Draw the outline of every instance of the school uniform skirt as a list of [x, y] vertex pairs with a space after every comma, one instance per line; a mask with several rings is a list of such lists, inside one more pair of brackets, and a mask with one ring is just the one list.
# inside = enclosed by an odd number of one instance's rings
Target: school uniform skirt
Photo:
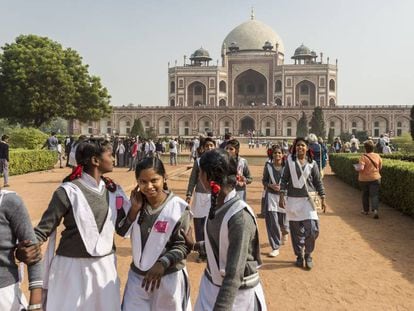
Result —
[[109, 311], [120, 311], [120, 286], [116, 268], [116, 258], [114, 253], [106, 256], [97, 258], [74, 258], [56, 255], [53, 259], [50, 267], [47, 298], [46, 305], [46, 311], [53, 311], [57, 310], [62, 311], [88, 311], [92, 310]]
[[191, 305], [189, 293], [189, 282], [186, 270], [185, 268], [182, 270], [165, 275], [161, 278], [160, 287], [151, 292], [142, 287], [143, 275], [138, 274], [130, 269], [128, 275], [128, 279], [126, 284], [122, 306], [122, 311], [150, 311], [154, 310], [161, 311], [191, 311]]
[[[247, 289], [239, 289], [237, 293], [231, 310], [238, 311], [255, 311], [257, 310], [266, 311], [267, 309], [265, 301], [264, 293], [260, 282], [255, 287]], [[212, 311], [214, 307], [220, 288], [214, 284], [203, 274], [200, 285], [199, 292], [194, 311]], [[256, 306], [258, 302], [261, 306]]]
[[18, 311], [25, 310], [27, 305], [27, 302], [24, 295], [22, 293], [20, 288], [20, 284], [18, 282], [11, 285], [1, 288], [0, 289], [0, 310], [14, 311]]

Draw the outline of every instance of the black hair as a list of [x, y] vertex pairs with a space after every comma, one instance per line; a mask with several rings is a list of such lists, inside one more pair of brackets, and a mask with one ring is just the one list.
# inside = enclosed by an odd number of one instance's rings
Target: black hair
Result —
[[203, 147], [207, 144], [206, 143], [210, 142], [214, 144], [215, 146], [215, 142], [213, 138], [211, 137], [207, 137], [203, 139], [202, 145]]
[[297, 137], [294, 142], [292, 146], [292, 150], [291, 154], [293, 162], [294, 160], [295, 162], [297, 158], [296, 151], [296, 146], [299, 141], [304, 142], [308, 148], [307, 149], [306, 156], [309, 163], [312, 163], [313, 159], [313, 156], [311, 151], [309, 148], [309, 144], [305, 137]]
[[[234, 187], [236, 183], [237, 167], [237, 162], [235, 158], [230, 156], [225, 150], [219, 149], [215, 149], [204, 153], [200, 159], [200, 168], [206, 173], [208, 182], [214, 182], [221, 187], [228, 186]], [[209, 219], [215, 218], [214, 217], [217, 204], [218, 193], [211, 192], [211, 205], [209, 215]]]
[[3, 141], [10, 138], [8, 135], [5, 134], [1, 136], [1, 140], [3, 140]]
[[[139, 176], [143, 170], [152, 168], [159, 175], [163, 176], [165, 180], [166, 176], [166, 171], [163, 162], [159, 159], [155, 157], [147, 157], [137, 163], [135, 170], [135, 176], [138, 181]], [[168, 187], [166, 181], [164, 183], [164, 190], [168, 190]]]
[[271, 145], [273, 146], [269, 149], [269, 153], [268, 155], [270, 160], [273, 162], [273, 156], [276, 150], [280, 150], [282, 154], [282, 160], [281, 165], [284, 166], [285, 166], [285, 157], [283, 155], [283, 150], [281, 146], [279, 145]]

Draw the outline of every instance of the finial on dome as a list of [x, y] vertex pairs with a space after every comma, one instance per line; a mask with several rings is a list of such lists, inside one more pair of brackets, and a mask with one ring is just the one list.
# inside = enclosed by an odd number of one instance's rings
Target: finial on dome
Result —
[[254, 7], [251, 7], [251, 17], [250, 15], [252, 21], [253, 20], [255, 19], [254, 11]]

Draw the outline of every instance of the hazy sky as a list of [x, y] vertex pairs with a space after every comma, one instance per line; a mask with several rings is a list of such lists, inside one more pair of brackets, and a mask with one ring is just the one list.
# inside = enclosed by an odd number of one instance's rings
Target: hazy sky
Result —
[[145, 1], [119, 0], [66, 0], [0, 0], [0, 46], [12, 42], [19, 34], [34, 34], [48, 37], [78, 51], [90, 68], [90, 72], [99, 76], [111, 94], [113, 105], [139, 104], [144, 105], [167, 105], [167, 63], [177, 61], [181, 66], [184, 54], [188, 56], [201, 46], [207, 49], [214, 61], [220, 58], [220, 48], [223, 40], [232, 29], [249, 19], [251, 7], [254, 7], [256, 18], [272, 27], [280, 36], [285, 46], [285, 63], [292, 63], [291, 57], [295, 49], [302, 43], [319, 53], [323, 51], [325, 60], [328, 55], [333, 63], [337, 57], [339, 62], [338, 93], [338, 104], [343, 105], [387, 104], [414, 105], [414, 0], [253, 0], [249, 1], [241, 0], [149, 0]]

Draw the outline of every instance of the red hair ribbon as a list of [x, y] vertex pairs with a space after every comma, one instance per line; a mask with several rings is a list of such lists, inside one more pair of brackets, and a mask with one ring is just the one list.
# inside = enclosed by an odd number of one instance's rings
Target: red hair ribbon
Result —
[[82, 175], [83, 170], [83, 166], [80, 164], [76, 166], [72, 172], [69, 177], [69, 180], [72, 181], [76, 179], [81, 177]]
[[220, 191], [221, 189], [220, 185], [215, 182], [216, 181], [211, 181], [210, 183], [211, 191], [213, 195], [217, 195]]

